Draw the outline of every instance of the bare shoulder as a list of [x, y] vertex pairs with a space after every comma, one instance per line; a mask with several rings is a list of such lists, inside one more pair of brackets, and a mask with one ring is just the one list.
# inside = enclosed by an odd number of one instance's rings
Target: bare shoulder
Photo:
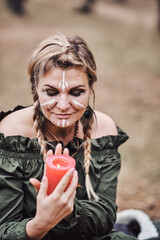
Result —
[[103, 136], [110, 135], [116, 135], [118, 134], [116, 125], [112, 118], [107, 115], [107, 114], [97, 111], [95, 111], [96, 117], [97, 118], [93, 126], [92, 137], [95, 138], [99, 138]]
[[28, 107], [20, 110], [18, 110], [6, 116], [0, 123], [0, 132], [4, 134], [6, 136], [20, 135], [28, 137], [31, 137], [33, 131], [32, 130], [33, 122], [32, 118], [33, 114], [33, 109], [32, 107]]

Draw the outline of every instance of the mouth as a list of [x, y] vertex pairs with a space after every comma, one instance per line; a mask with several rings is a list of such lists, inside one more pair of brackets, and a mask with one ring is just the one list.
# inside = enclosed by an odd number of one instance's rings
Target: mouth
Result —
[[55, 114], [57, 118], [61, 119], [65, 119], [69, 118], [72, 114]]

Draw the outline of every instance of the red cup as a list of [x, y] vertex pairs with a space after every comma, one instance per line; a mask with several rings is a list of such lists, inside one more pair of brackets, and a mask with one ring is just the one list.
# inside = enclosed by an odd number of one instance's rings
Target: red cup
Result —
[[75, 168], [76, 163], [74, 158], [71, 158], [73, 157], [61, 154], [59, 155], [53, 155], [47, 158], [46, 163], [46, 176], [48, 179], [48, 186], [47, 195], [50, 195], [54, 190], [61, 179], [70, 168]]

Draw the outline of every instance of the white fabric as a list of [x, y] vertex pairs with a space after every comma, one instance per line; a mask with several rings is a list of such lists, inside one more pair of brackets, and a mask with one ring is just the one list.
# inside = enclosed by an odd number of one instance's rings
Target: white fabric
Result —
[[130, 220], [136, 219], [139, 224], [141, 229], [141, 231], [138, 236], [138, 239], [143, 240], [149, 238], [158, 237], [158, 233], [156, 228], [152, 221], [150, 220], [149, 216], [142, 211], [134, 209], [128, 209], [130, 210], [125, 210], [118, 213], [117, 214], [117, 218], [116, 223], [126, 224], [130, 222]]

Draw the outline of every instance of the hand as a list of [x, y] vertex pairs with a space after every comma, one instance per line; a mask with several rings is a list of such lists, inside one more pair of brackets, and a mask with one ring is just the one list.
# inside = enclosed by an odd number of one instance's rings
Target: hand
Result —
[[[30, 182], [34, 187], [38, 194], [41, 184], [38, 180], [34, 178], [30, 178]], [[55, 155], [63, 154], [62, 153], [62, 146], [59, 142], [56, 146], [55, 151]], [[69, 155], [69, 151], [68, 148], [65, 148], [63, 152], [64, 155]], [[47, 157], [49, 157], [53, 155], [53, 151], [51, 150], [50, 149], [47, 153]]]
[[[45, 228], [46, 227], [50, 229], [55, 226], [58, 222], [73, 212], [75, 195], [76, 195], [76, 191], [78, 180], [77, 170], [76, 172], [74, 168], [73, 168], [67, 172], [56, 187], [54, 191], [48, 196], [47, 197], [47, 193], [48, 181], [46, 176], [44, 176], [42, 180], [40, 189], [37, 198], [37, 214], [36, 212], [37, 219], [41, 220], [42, 223], [44, 221]], [[68, 184], [71, 178], [72, 178], [70, 185], [68, 187]], [[47, 222], [47, 227], [46, 225]]]
[[[37, 198], [37, 209], [35, 218], [28, 222], [26, 226], [26, 230], [28, 238], [31, 239], [40, 239], [52, 228], [59, 222], [64, 218], [73, 212], [74, 203], [74, 199], [76, 194], [76, 189], [78, 181], [78, 177], [77, 172], [74, 168], [72, 168], [65, 174], [53, 192], [48, 197], [47, 195], [47, 191], [48, 183], [47, 176], [43, 177]], [[70, 182], [71, 176], [72, 178], [70, 185], [68, 186], [69, 180]]]
[[68, 148], [65, 148], [62, 154], [62, 147], [61, 143], [58, 143], [56, 146], [55, 151], [55, 155], [64, 154], [65, 155], [69, 155], [69, 151]]

